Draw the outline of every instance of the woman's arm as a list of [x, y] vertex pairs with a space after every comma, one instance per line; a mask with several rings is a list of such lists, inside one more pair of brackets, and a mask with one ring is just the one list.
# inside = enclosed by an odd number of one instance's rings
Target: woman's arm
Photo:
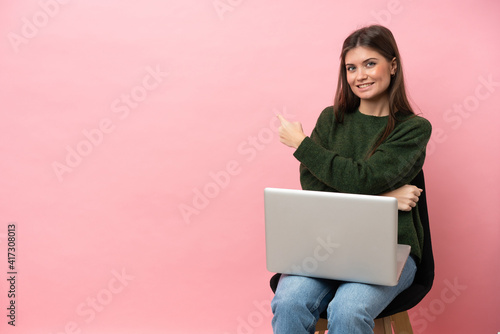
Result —
[[[369, 194], [374, 195], [382, 193], [392, 189], [396, 189], [410, 182], [421, 169], [425, 158], [425, 148], [431, 133], [431, 125], [427, 120], [417, 117], [403, 122], [401, 126], [394, 130], [386, 141], [380, 145], [373, 155], [367, 159], [356, 160], [342, 156], [334, 150], [328, 149], [322, 143], [319, 133], [328, 133], [324, 127], [331, 123], [324, 124], [326, 119], [318, 119], [317, 125], [309, 138], [305, 136], [299, 123], [286, 121], [280, 117], [282, 124], [280, 128], [280, 140], [286, 145], [297, 148], [293, 155], [301, 162], [301, 172], [306, 167], [308, 174], [308, 179], [315, 178], [326, 186], [340, 192]], [[304, 181], [301, 173], [301, 183]], [[324, 117], [330, 117], [326, 113]]]

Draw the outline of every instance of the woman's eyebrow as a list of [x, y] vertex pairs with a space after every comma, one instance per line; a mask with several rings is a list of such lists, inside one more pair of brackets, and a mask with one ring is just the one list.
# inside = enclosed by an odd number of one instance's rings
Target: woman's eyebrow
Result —
[[[369, 58], [363, 61], [362, 63], [366, 63], [372, 60], [378, 60], [378, 58], [372, 57], [370, 58]], [[347, 66], [354, 66], [354, 64], [348, 63], [344, 64]]]

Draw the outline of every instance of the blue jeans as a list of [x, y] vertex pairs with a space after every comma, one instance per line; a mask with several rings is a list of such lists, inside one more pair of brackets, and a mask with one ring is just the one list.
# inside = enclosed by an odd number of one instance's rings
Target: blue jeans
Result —
[[344, 282], [300, 276], [286, 275], [281, 276], [276, 292], [271, 304], [274, 316], [272, 320], [274, 334], [291, 334], [314, 333], [316, 324], [322, 312], [327, 309], [329, 334], [355, 334], [368, 333], [373, 334], [374, 320], [397, 295], [411, 285], [414, 279], [416, 271], [416, 265], [412, 257], [409, 257], [402, 272], [398, 285], [392, 287], [359, 283]]

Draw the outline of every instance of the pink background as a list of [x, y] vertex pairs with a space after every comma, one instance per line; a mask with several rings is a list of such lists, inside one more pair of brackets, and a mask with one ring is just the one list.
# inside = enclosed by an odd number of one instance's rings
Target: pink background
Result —
[[[298, 188], [298, 165], [290, 149], [278, 143], [274, 114], [281, 113], [301, 122], [309, 134], [321, 110], [333, 102], [341, 43], [350, 32], [369, 23], [382, 23], [393, 31], [402, 53], [410, 94], [419, 111], [432, 122], [434, 130], [425, 167], [437, 273], [433, 290], [411, 313], [415, 333], [496, 333], [500, 331], [499, 201], [500, 131], [499, 5], [497, 1], [422, 1], [400, 0], [354, 1], [175, 0], [165, 1], [69, 1], [44, 0], [3, 2], [0, 6], [0, 81], [1, 121], [0, 246], [1, 252], [0, 333], [271, 333], [269, 274], [265, 268], [263, 192], [264, 186]], [[17, 223], [16, 284], [16, 327], [7, 325], [7, 225]]]

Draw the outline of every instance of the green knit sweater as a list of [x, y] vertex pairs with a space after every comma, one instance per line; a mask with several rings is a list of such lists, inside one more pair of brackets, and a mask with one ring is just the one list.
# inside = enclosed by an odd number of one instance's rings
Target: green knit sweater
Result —
[[[306, 137], [293, 155], [300, 161], [300, 179], [303, 190], [312, 190], [377, 195], [410, 183], [422, 168], [425, 157], [425, 149], [431, 134], [431, 124], [424, 118], [417, 116], [399, 116], [395, 128], [386, 140], [368, 157], [374, 145], [386, 127], [389, 116], [382, 117], [368, 116], [357, 111], [345, 114], [343, 123], [338, 123], [335, 119], [333, 107], [328, 107], [322, 112], [310, 137]], [[417, 208], [410, 211], [398, 211], [398, 243], [411, 245], [411, 254], [420, 262], [423, 240], [423, 232]]]

